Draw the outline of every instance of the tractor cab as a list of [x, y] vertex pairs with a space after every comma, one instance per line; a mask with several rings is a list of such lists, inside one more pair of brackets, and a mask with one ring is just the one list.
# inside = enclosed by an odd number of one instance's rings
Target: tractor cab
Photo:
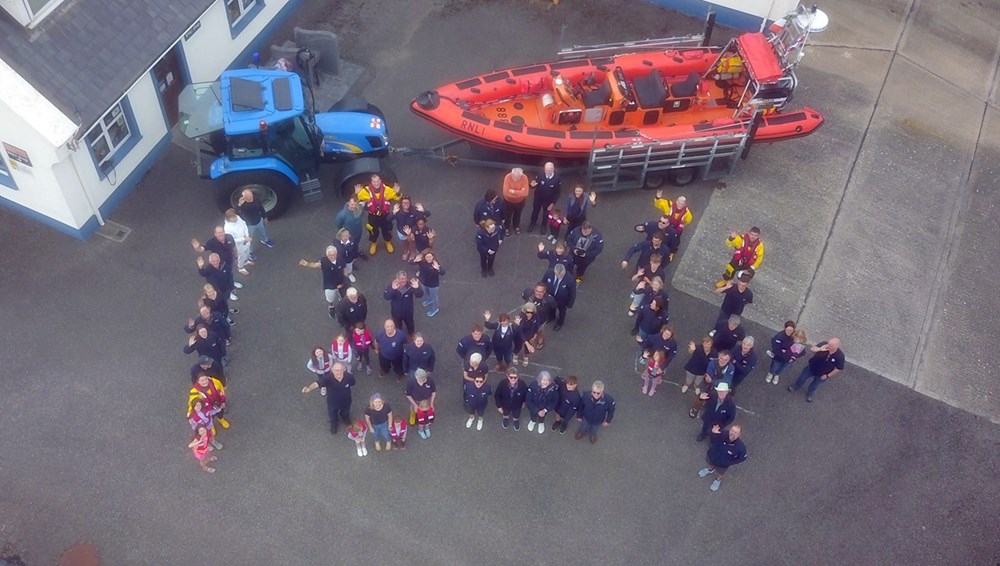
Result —
[[[251, 69], [228, 74], [222, 82], [223, 123], [226, 140], [225, 157], [229, 160], [253, 159], [271, 156], [275, 157], [291, 168], [300, 178], [314, 176], [319, 164], [315, 124], [307, 123], [301, 82], [295, 73], [281, 73], [280, 77], [269, 71], [264, 77], [259, 75], [260, 71]], [[225, 168], [224, 158], [213, 164], [213, 171]]]
[[187, 137], [204, 141], [212, 150], [201, 150], [218, 157], [209, 166], [209, 176], [217, 187], [217, 203], [221, 210], [236, 207], [243, 189], [254, 190], [270, 218], [282, 214], [298, 187], [307, 200], [322, 196], [317, 173], [322, 161], [362, 157], [382, 157], [388, 150], [387, 131], [380, 110], [368, 104], [344, 112], [336, 106], [326, 113], [314, 114], [306, 99], [302, 79], [294, 72], [250, 68], [226, 71], [216, 83], [189, 85], [181, 95], [181, 130]]

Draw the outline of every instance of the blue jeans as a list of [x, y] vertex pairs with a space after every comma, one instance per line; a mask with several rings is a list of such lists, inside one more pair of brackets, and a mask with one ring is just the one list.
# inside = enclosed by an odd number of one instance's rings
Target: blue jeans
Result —
[[781, 361], [776, 358], [772, 359], [769, 370], [769, 373], [776, 376], [781, 374], [791, 363], [787, 361]]
[[595, 438], [598, 436], [598, 431], [602, 428], [603, 422], [597, 423], [591, 423], [584, 418], [580, 423], [578, 434], [585, 435]]
[[378, 424], [373, 424], [373, 436], [374, 442], [379, 442], [384, 440], [386, 442], [391, 442], [391, 438], [388, 425], [388, 422]]
[[820, 376], [813, 373], [810, 367], [807, 364], [806, 366], [799, 375], [792, 387], [796, 390], [800, 388], [811, 378], [812, 380], [807, 391], [808, 395], [812, 396], [823, 381]]
[[430, 310], [434, 310], [439, 309], [439, 287], [432, 287], [424, 286], [423, 288], [426, 296], [425, 301], [431, 304], [427, 306]]
[[[254, 225], [248, 225], [248, 232], [252, 239], [256, 236], [263, 242], [268, 242], [270, 239], [266, 229], [266, 225], [263, 219], [260, 222]], [[253, 242], [251, 240], [251, 251], [252, 253]]]

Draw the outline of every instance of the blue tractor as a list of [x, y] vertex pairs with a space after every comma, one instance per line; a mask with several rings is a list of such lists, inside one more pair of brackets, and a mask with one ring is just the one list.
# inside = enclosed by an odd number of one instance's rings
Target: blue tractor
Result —
[[199, 140], [211, 148], [200, 151], [217, 157], [208, 168], [208, 174], [216, 188], [216, 200], [220, 210], [234, 208], [244, 188], [253, 190], [270, 218], [280, 216], [287, 208], [296, 192], [301, 191], [307, 198], [320, 190], [317, 172], [323, 162], [345, 162], [339, 184], [342, 191], [353, 191], [354, 184], [366, 176], [381, 171], [381, 159], [388, 154], [389, 144], [384, 116], [378, 108], [357, 97], [342, 101], [323, 113], [316, 113], [307, 106], [300, 77], [292, 72], [258, 69], [225, 71], [216, 83], [190, 85], [181, 95], [181, 129], [189, 138]]

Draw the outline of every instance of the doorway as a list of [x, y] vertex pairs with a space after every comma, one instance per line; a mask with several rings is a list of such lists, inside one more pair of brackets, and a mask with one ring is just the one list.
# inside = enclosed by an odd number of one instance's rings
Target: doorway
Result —
[[173, 128], [177, 123], [179, 118], [178, 105], [179, 94], [183, 90], [185, 83], [179, 50], [181, 49], [179, 42], [157, 62], [152, 71], [154, 80], [167, 122], [168, 128]]

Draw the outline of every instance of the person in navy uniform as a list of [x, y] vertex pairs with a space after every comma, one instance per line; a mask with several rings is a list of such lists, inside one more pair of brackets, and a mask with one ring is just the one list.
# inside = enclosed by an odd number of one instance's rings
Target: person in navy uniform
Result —
[[747, 456], [747, 450], [741, 438], [741, 428], [738, 424], [727, 428], [716, 425], [711, 430], [710, 446], [706, 455], [708, 466], [699, 470], [698, 475], [702, 478], [715, 473], [715, 478], [710, 487], [711, 492], [717, 491], [721, 485], [722, 479], [730, 467], [746, 460]]
[[483, 221], [492, 220], [497, 224], [502, 224], [503, 220], [503, 211], [498, 194], [492, 188], [486, 191], [483, 201], [478, 202], [474, 208], [473, 217], [473, 221], [476, 226], [481, 226]]
[[511, 368], [507, 370], [506, 378], [497, 385], [494, 395], [495, 401], [498, 411], [502, 416], [502, 428], [507, 429], [513, 420], [514, 431], [520, 431], [520, 416], [527, 392], [527, 385], [518, 376], [517, 369]]
[[472, 353], [477, 352], [481, 354], [483, 362], [487, 362], [490, 356], [492, 349], [491, 341], [484, 333], [483, 329], [479, 324], [474, 324], [471, 329], [471, 333], [459, 340], [456, 350], [456, 352], [461, 360], [467, 360]]
[[498, 318], [498, 322], [491, 322], [491, 311], [484, 311], [484, 327], [493, 331], [491, 343], [493, 353], [498, 361], [493, 371], [504, 371], [512, 364], [517, 345], [523, 342], [519, 336], [520, 328], [512, 324], [507, 313], [501, 313]]
[[741, 343], [746, 334], [745, 330], [742, 325], [742, 321], [739, 315], [730, 315], [727, 319], [719, 320], [716, 324], [714, 328], [708, 335], [713, 338], [713, 345], [717, 351], [731, 350]]
[[592, 264], [603, 250], [604, 239], [600, 231], [596, 230], [589, 221], [585, 221], [569, 232], [566, 239], [567, 245], [574, 258], [573, 270], [575, 274], [577, 283], [581, 283], [588, 267]]
[[483, 430], [484, 415], [492, 392], [492, 388], [487, 382], [486, 375], [478, 375], [471, 381], [463, 381], [464, 403], [465, 410], [470, 415], [466, 423], [466, 428], [471, 428], [473, 423], [476, 422], [476, 430]]
[[537, 258], [548, 261], [548, 266], [545, 273], [548, 274], [558, 264], [562, 264], [568, 269], [572, 269], [574, 262], [574, 258], [569, 252], [565, 242], [560, 242], [556, 243], [552, 251], [546, 251], [544, 242], [539, 242], [537, 246], [538, 251]]
[[534, 190], [531, 215], [527, 231], [531, 232], [541, 219], [541, 227], [540, 232], [544, 237], [547, 225], [545, 214], [558, 200], [561, 190], [561, 178], [555, 171], [554, 163], [546, 162], [543, 168], [543, 173], [531, 181], [530, 185]]
[[793, 384], [788, 387], [788, 391], [795, 391], [802, 387], [807, 381], [812, 380], [807, 390], [807, 402], [812, 402], [816, 391], [819, 385], [843, 371], [845, 364], [845, 356], [841, 348], [841, 339], [834, 337], [826, 341], [820, 342], [809, 349], [814, 354]]
[[551, 274], [547, 274], [544, 280], [548, 294], [554, 298], [557, 306], [557, 316], [553, 330], [558, 331], [563, 327], [568, 309], [572, 308], [575, 302], [577, 289], [576, 284], [572, 277], [568, 274], [565, 266], [561, 264], [556, 264]]
[[658, 232], [665, 235], [668, 234], [668, 231], [676, 233], [670, 222], [670, 218], [666, 215], [661, 215], [660, 218], [652, 220], [639, 224], [634, 227], [634, 231], [644, 234], [647, 240], [651, 240], [654, 234]]
[[480, 223], [480, 228], [477, 232], [476, 237], [476, 249], [480, 256], [481, 277], [491, 276], [495, 275], [493, 268], [498, 250], [503, 241], [503, 233], [498, 224], [493, 219], [487, 219]]
[[736, 416], [736, 404], [729, 395], [730, 390], [729, 383], [721, 380], [712, 391], [701, 393], [699, 397], [705, 403], [701, 418], [702, 422], [701, 430], [696, 439], [697, 442], [703, 442], [712, 428], [717, 426], [723, 429], [733, 422]]
[[525, 403], [529, 411], [530, 420], [527, 430], [532, 431], [537, 426], [539, 435], [545, 432], [545, 423], [547, 415], [555, 409], [558, 402], [559, 391], [549, 372], [541, 371], [538, 376], [527, 388]]
[[337, 434], [339, 421], [349, 426], [351, 423], [350, 410], [352, 402], [352, 388], [357, 385], [353, 375], [346, 371], [345, 365], [340, 362], [335, 362], [332, 367], [331, 372], [318, 377], [316, 381], [303, 388], [301, 393], [306, 394], [318, 389], [326, 396], [327, 409], [331, 435]]
[[353, 287], [349, 287], [345, 292], [345, 300], [339, 301], [336, 308], [336, 314], [338, 322], [347, 334], [350, 335], [358, 323], [365, 323], [368, 315], [368, 307], [366, 297]]
[[404, 346], [403, 365], [403, 372], [407, 375], [412, 375], [419, 369], [423, 369], [428, 375], [434, 372], [436, 360], [435, 352], [430, 344], [426, 342], [422, 334], [418, 332], [413, 335], [413, 342]]
[[621, 263], [621, 267], [623, 271], [627, 270], [631, 259], [634, 255], [638, 254], [638, 259], [636, 267], [636, 271], [641, 267], [648, 264], [652, 255], [657, 254], [661, 256], [665, 265], [669, 265], [669, 246], [664, 243], [665, 238], [663, 232], [655, 232], [648, 240], [644, 239], [630, 247], [627, 251]]
[[602, 381], [598, 380], [593, 383], [590, 395], [584, 395], [577, 413], [577, 418], [580, 422], [580, 426], [574, 438], [580, 441], [585, 435], [589, 437], [591, 444], [595, 444], [598, 439], [598, 433], [601, 428], [609, 426], [613, 420], [615, 409], [615, 401], [610, 395], [605, 393], [605, 387]]
[[[558, 308], [557, 304], [554, 298], [548, 294], [547, 287], [544, 281], [540, 281], [531, 288], [525, 289], [522, 295], [522, 299], [533, 304], [535, 308], [537, 324], [538, 323], [536, 347], [541, 350], [544, 346], [544, 329], [546, 324], [554, 318]], [[533, 332], [530, 336], [534, 336]]]
[[384, 377], [392, 368], [398, 381], [402, 381], [404, 375], [403, 366], [404, 345], [407, 339], [397, 328], [392, 319], [387, 319], [384, 324], [384, 330], [378, 333], [373, 343], [379, 358], [379, 377]]
[[742, 315], [746, 305], [753, 303], [753, 292], [748, 287], [751, 277], [748, 273], [744, 273], [735, 280], [735, 285], [733, 279], [728, 280], [724, 286], [714, 290], [715, 294], [724, 296], [717, 319], [718, 322], [727, 319], [732, 315]]
[[755, 341], [752, 336], [748, 336], [741, 342], [740, 347], [732, 350], [732, 363], [734, 370], [731, 387], [734, 395], [739, 386], [743, 381], [755, 368], [758, 362], [758, 356], [754, 348]]
[[575, 417], [579, 410], [582, 399], [581, 395], [578, 389], [578, 380], [576, 376], [571, 375], [564, 378], [557, 376], [554, 379], [558, 389], [558, 399], [555, 411], [555, 421], [552, 428], [553, 432], [558, 430], [560, 434], [565, 434], [569, 421]]
[[415, 331], [413, 297], [423, 297], [423, 291], [417, 278], [410, 279], [405, 271], [399, 271], [393, 280], [383, 293], [384, 300], [390, 301], [390, 309], [391, 317], [397, 328], [401, 328], [405, 324], [408, 338], [412, 336]]

